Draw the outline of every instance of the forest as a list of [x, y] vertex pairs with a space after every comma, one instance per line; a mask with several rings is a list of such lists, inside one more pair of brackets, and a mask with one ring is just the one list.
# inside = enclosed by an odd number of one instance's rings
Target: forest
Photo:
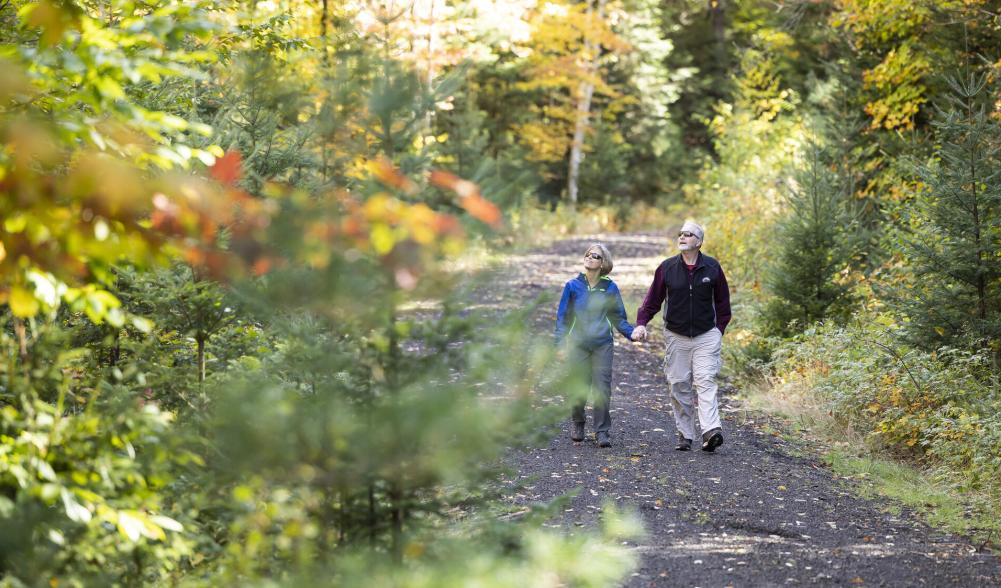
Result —
[[505, 257], [575, 235], [651, 232], [664, 238], [690, 217], [706, 226], [708, 252], [725, 265], [735, 312], [724, 343], [726, 377], [763, 398], [760, 410], [790, 410], [844, 445], [914, 467], [962, 504], [958, 532], [996, 551], [1001, 526], [1001, 2], [982, 0], [0, 0], [0, 586], [606, 586], [625, 581], [637, 564], [626, 539], [643, 534], [636, 512], [607, 503], [599, 527], [571, 534], [547, 524], [561, 500], [515, 509], [505, 496], [506, 455], [549, 438], [566, 411], [541, 399], [559, 395], [567, 383], [553, 366], [552, 333], [533, 330], [531, 303], [496, 314], [480, 310], [491, 272]]

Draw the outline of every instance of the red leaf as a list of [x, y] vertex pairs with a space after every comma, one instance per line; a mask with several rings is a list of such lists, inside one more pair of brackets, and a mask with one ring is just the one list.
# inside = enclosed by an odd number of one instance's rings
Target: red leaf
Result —
[[234, 185], [242, 176], [242, 159], [240, 153], [236, 151], [228, 151], [224, 156], [216, 160], [215, 164], [210, 169], [210, 174], [212, 178], [226, 185]]

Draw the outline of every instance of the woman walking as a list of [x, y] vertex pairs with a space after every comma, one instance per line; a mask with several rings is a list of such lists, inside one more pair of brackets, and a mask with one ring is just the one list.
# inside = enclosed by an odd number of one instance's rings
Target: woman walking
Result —
[[609, 250], [603, 244], [595, 243], [586, 248], [583, 261], [583, 272], [565, 284], [557, 313], [555, 336], [556, 342], [571, 371], [573, 385], [571, 393], [572, 412], [571, 439], [576, 442], [583, 441], [585, 433], [585, 405], [589, 391], [594, 392], [593, 409], [593, 426], [598, 447], [610, 447], [610, 406], [613, 349], [613, 327], [628, 339], [632, 340], [633, 326], [628, 322], [618, 286], [607, 275], [612, 271], [613, 263]]

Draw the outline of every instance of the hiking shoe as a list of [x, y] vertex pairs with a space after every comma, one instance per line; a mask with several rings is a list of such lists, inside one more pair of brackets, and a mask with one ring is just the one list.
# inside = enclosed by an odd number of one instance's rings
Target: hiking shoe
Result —
[[575, 442], [583, 442], [585, 435], [585, 425], [582, 421], [581, 423], [575, 422], [571, 424], [571, 440]]
[[611, 442], [608, 432], [601, 431], [596, 434], [596, 440], [598, 446], [604, 448], [611, 447]]
[[679, 434], [678, 437], [678, 442], [675, 448], [678, 451], [690, 451], [692, 446], [692, 440], [684, 437], [683, 435]]
[[713, 452], [715, 449], [723, 444], [724, 439], [720, 428], [715, 428], [703, 434], [702, 450], [708, 452]]

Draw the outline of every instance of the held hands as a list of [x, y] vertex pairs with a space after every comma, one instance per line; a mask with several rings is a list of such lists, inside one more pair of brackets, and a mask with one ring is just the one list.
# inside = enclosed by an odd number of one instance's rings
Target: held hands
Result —
[[640, 325], [634, 328], [632, 335], [632, 341], [644, 341], [648, 338], [648, 334], [645, 326]]

